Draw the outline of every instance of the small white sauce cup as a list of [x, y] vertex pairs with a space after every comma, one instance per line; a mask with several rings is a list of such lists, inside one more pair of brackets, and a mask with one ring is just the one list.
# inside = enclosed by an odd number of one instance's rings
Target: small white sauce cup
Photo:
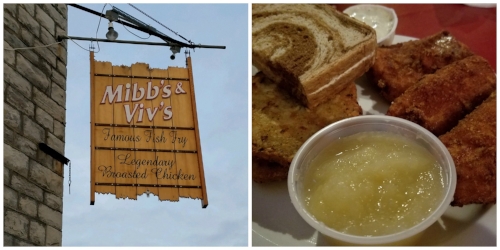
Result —
[[[396, 13], [394, 9], [390, 8], [380, 5], [367, 5], [363, 4], [359, 5], [354, 5], [347, 8], [342, 12], [350, 16], [354, 13], [364, 13], [367, 19], [376, 18], [376, 15], [384, 16], [388, 17], [388, 19], [392, 24], [391, 28], [388, 29], [386, 34], [378, 35], [377, 38], [377, 43], [380, 47], [380, 45], [391, 45], [395, 35], [396, 28], [398, 24], [398, 18]], [[377, 25], [386, 25], [381, 23]]]
[[[319, 131], [307, 140], [297, 152], [291, 164], [288, 176], [288, 190], [292, 203], [299, 214], [307, 223], [326, 237], [327, 241], [334, 245], [412, 245], [416, 243], [423, 231], [437, 221], [447, 209], [453, 199], [457, 180], [454, 162], [448, 150], [438, 138], [426, 129], [417, 124], [400, 118], [383, 115], [366, 115], [345, 119], [331, 124]], [[361, 132], [384, 131], [407, 137], [424, 147], [435, 157], [443, 169], [444, 187], [443, 197], [437, 208], [423, 221], [412, 227], [393, 234], [381, 236], [358, 236], [346, 234], [330, 228], [318, 220], [305, 209], [304, 202], [304, 194], [302, 194], [302, 184], [304, 173], [313, 159], [326, 147], [340, 138]]]

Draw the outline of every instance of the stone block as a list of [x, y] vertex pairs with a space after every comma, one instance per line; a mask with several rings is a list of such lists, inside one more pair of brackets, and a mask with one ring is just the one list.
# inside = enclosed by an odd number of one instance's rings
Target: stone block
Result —
[[13, 48], [18, 48], [27, 47], [27, 45], [19, 39], [18, 35], [7, 29], [4, 29], [4, 43], [6, 42]]
[[[67, 30], [64, 30], [58, 26], [56, 26], [56, 33], [55, 37], [61, 36], [65, 36], [68, 35], [68, 34]], [[60, 45], [66, 50], [68, 49], [67, 44], [69, 39], [65, 39], [61, 41]]]
[[54, 123], [54, 129], [53, 131], [55, 136], [64, 142], [65, 140], [65, 125], [63, 123], [56, 121]]
[[65, 78], [66, 80], [67, 74], [67, 68], [65, 64], [60, 60], [57, 60], [57, 71], [62, 74]]
[[18, 54], [16, 60], [17, 58], [16, 70], [19, 72], [23, 72], [23, 76], [30, 82], [35, 86], [42, 90], [47, 90], [50, 86], [50, 80], [47, 75], [42, 72], [36, 65], [38, 62], [31, 62], [29, 61], [24, 57], [19, 54]]
[[50, 169], [60, 176], [64, 177], [64, 164], [61, 162], [57, 160], [54, 160], [53, 162], [52, 169]]
[[59, 197], [51, 193], [47, 192], [45, 192], [45, 195], [44, 204], [53, 209], [58, 211], [62, 213], [63, 211], [63, 201], [62, 197]]
[[38, 88], [33, 88], [33, 99], [34, 103], [43, 109], [52, 116], [56, 120], [60, 122], [65, 122], [66, 112], [65, 108], [61, 106], [60, 106], [53, 100], [44, 93], [37, 89]]
[[61, 154], [64, 155], [64, 142], [59, 139], [54, 135], [52, 133], [48, 133], [47, 138], [47, 145], [49, 146]]
[[34, 117], [34, 104], [28, 99], [21, 94], [18, 90], [13, 88], [12, 86], [8, 86], [5, 92], [4, 99], [5, 97], [5, 102], [10, 104], [11, 106], [15, 107], [22, 113], [28, 116], [29, 117]]
[[4, 177], [4, 185], [10, 185], [10, 170], [4, 166], [3, 169], [4, 173], [3, 171]]
[[[36, 45], [34, 43], [35, 39], [35, 38], [31, 32], [26, 28], [22, 27], [20, 31], [20, 37], [23, 42], [29, 47], [32, 47]], [[26, 56], [30, 61], [35, 62], [36, 62], [36, 58], [34, 61], [31, 55], [31, 57]], [[34, 53], [35, 49], [30, 49], [28, 50], [25, 51], [33, 52], [31, 53], [37, 55]], [[24, 52], [25, 50], [19, 50], [19, 52], [23, 51]]]
[[54, 20], [55, 24], [65, 30], [67, 30], [67, 16], [68, 15], [64, 16], [60, 13], [59, 14], [58, 8], [47, 4], [43, 5], [43, 7], [44, 9], [50, 17]]
[[29, 162], [29, 158], [24, 154], [18, 150], [14, 148], [13, 148], [9, 145], [4, 143], [4, 166], [14, 171], [22, 176], [26, 177], [28, 176]]
[[35, 112], [35, 118], [38, 123], [44, 128], [48, 129], [51, 133], [52, 131], [53, 133], [54, 121], [53, 117], [42, 109], [38, 107], [36, 107]]
[[11, 235], [4, 232], [4, 247], [7, 246], [13, 246], [14, 242], [14, 240], [12, 236]]
[[[54, 71], [52, 73], [52, 81], [56, 83], [60, 88], [59, 92], [60, 91], [61, 91], [65, 92], [66, 84], [66, 77], [59, 73], [60, 72]], [[61, 106], [65, 106], [65, 102], [66, 101], [62, 102]]]
[[18, 246], [24, 247], [28, 246], [29, 247], [34, 246], [34, 245], [26, 241], [20, 240], [16, 240], [16, 241], [15, 245]]
[[[44, 59], [48, 62], [51, 67], [56, 68], [57, 66], [57, 56], [55, 55], [57, 48], [59, 45], [55, 44], [48, 47], [37, 49], [37, 53]], [[52, 44], [56, 42], [55, 37], [48, 32], [45, 28], [41, 28], [41, 39], [40, 45], [47, 45]]]
[[21, 131], [21, 116], [20, 112], [7, 103], [4, 103], [4, 126], [7, 126], [16, 131]]
[[43, 190], [39, 187], [19, 175], [13, 174], [11, 178], [11, 187], [21, 193], [31, 197], [38, 201], [43, 202]]
[[27, 28], [31, 33], [37, 37], [39, 37], [40, 25], [35, 19], [33, 16], [34, 15], [34, 11], [33, 10], [33, 15], [26, 10], [22, 8], [18, 8], [18, 18], [19, 22]]
[[36, 16], [36, 20], [41, 24], [41, 26], [48, 30], [53, 37], [55, 34], [55, 24], [53, 19], [43, 10], [37, 6]]
[[17, 15], [17, 8], [18, 4], [5, 4], [4, 2], [4, 13], [6, 12], [10, 13], [13, 17], [16, 17]]
[[4, 12], [4, 27], [10, 29], [16, 33], [19, 32], [20, 26], [17, 20], [17, 19], [14, 18], [14, 15], [12, 15], [6, 12]]
[[4, 64], [4, 82], [11, 84], [11, 86], [19, 91], [23, 96], [27, 98], [31, 98], [32, 91], [32, 87], [31, 83], [26, 80], [23, 76], [16, 71], [10, 66], [6, 64]]
[[47, 226], [46, 229], [46, 245], [49, 246], [61, 246], [62, 240], [62, 232], [50, 226]]
[[63, 193], [63, 177], [50, 170], [50, 169], [32, 160], [30, 163], [30, 169], [29, 174], [30, 178], [34, 183], [43, 188], [53, 193], [58, 196], [62, 197]]
[[35, 16], [35, 5], [33, 4], [21, 4], [21, 7], [25, 9], [31, 16]]
[[14, 211], [8, 210], [5, 212], [4, 223], [4, 233], [8, 233], [14, 236], [18, 237], [22, 239], [28, 239], [29, 221], [29, 219], [25, 216]]
[[37, 202], [33, 199], [29, 197], [25, 196], [21, 196], [19, 199], [19, 211], [24, 213], [25, 214], [34, 218], [38, 217], [37, 216]]
[[37, 158], [36, 158], [38, 162], [44, 166], [52, 166], [54, 161], [55, 161], [52, 156], [49, 155], [39, 149], [38, 148], [37, 154]]
[[25, 116], [23, 116], [23, 133], [25, 137], [29, 139], [38, 144], [38, 143], [45, 142], [46, 137], [45, 132], [45, 130], [39, 124], [35, 122], [31, 119]]
[[[8, 29], [4, 29], [4, 43], [6, 42], [13, 48], [23, 48], [31, 46], [22, 41], [20, 38], [24, 32], [20, 32], [22, 33], [16, 35], [16, 34], [11, 33]], [[20, 50], [17, 50], [17, 54], [15, 55], [21, 55], [28, 59], [28, 60], [36, 62], [38, 60], [38, 56], [33, 50], [29, 50], [24, 49]], [[28, 40], [33, 37], [31, 36], [30, 35], [28, 39]]]
[[18, 194], [16, 191], [4, 185], [4, 193], [3, 191], [4, 199], [4, 206], [17, 210], [18, 206], [19, 195]]
[[62, 213], [51, 208], [43, 204], [39, 204], [38, 209], [38, 215], [40, 220], [45, 223], [49, 226], [53, 227], [56, 229], [61, 230], [62, 226]]
[[[66, 91], [62, 89], [59, 85], [54, 82], [52, 85], [52, 87], [51, 98], [57, 103], [61, 106], [65, 107], [66, 105]], [[59, 74], [55, 72], [53, 72], [56, 74]]]
[[67, 11], [68, 13], [67, 5], [65, 4], [56, 4], [56, 6], [59, 12], [63, 17], [67, 17]]
[[[40, 51], [46, 53], [39, 53], [42, 55], [35, 65], [38, 68], [48, 77], [49, 81], [50, 81], [53, 66], [42, 56], [44, 56], [52, 54], [51, 52], [47, 50], [49, 48], [45, 48], [45, 50]], [[51, 93], [50, 92], [50, 87], [51, 89], [50, 85], [48, 88], [43, 90], [43, 92]], [[38, 41], [35, 42], [36, 46], [40, 46], [42, 44]]]
[[[6, 64], [10, 65], [14, 65], [15, 63], [15, 51], [8, 49], [12, 49], [12, 48], [5, 40], [4, 43], [4, 65]], [[5, 66], [3, 67], [5, 68]], [[5, 71], [5, 69], [3, 70]], [[5, 75], [5, 73], [3, 74]], [[5, 76], [3, 77], [5, 78]]]
[[17, 137], [17, 133], [12, 130], [9, 128], [4, 126], [4, 143], [6, 143], [10, 145], [15, 145], [15, 143], [14, 143]]
[[[59, 46], [54, 47], [58, 50], [54, 51], [58, 58], [66, 65], [67, 65], [67, 48], [63, 47], [65, 46], [61, 46], [57, 45]], [[57, 28], [57, 34], [59, 35], [64, 34], [65, 31], [61, 30], [59, 29], [61, 28]]]
[[[42, 43], [43, 44], [47, 45], [52, 44], [57, 42], [56, 40], [56, 36], [54, 33], [56, 32], [51, 32], [44, 27], [42, 27], [41, 30], [40, 39]], [[55, 31], [55, 28], [54, 29]]]
[[45, 245], [46, 233], [45, 226], [42, 224], [36, 221], [31, 221], [30, 224], [29, 235], [29, 239], [36, 245], [41, 246]]
[[15, 140], [13, 145], [20, 151], [25, 154], [29, 157], [36, 159], [37, 149], [38, 151], [38, 146], [37, 144], [22, 136], [17, 136], [16, 140]]

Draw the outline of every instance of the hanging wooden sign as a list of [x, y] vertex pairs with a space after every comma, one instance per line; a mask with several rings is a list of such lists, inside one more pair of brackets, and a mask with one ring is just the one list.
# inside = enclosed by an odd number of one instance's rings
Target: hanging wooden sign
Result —
[[115, 66], [108, 62], [94, 61], [94, 52], [90, 52], [91, 77], [91, 206], [95, 201], [95, 193], [108, 194], [115, 194], [117, 198], [137, 199], [137, 195], [154, 194], [162, 201], [179, 201], [179, 197], [201, 199], [203, 209], [208, 205], [204, 174], [195, 100], [191, 58], [187, 57], [187, 68], [171, 67], [167, 69], [150, 69], [148, 64], [136, 63], [130, 66]]

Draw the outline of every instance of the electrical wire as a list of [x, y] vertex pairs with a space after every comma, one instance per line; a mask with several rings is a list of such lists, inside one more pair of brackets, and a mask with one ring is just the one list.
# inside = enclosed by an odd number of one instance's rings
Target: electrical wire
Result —
[[148, 17], [165, 28], [172, 32], [186, 41], [190, 44], [194, 44], [193, 43], [192, 41], [187, 39], [180, 35], [176, 32], [166, 26], [152, 17], [147, 14], [141, 10], [139, 9], [135, 6], [129, 3], [129, 5], [135, 9]]
[[[54, 45], [62, 43], [62, 41], [58, 42], [57, 42], [46, 45], [30, 47], [11, 48], [4, 48], [4, 50], [15, 51], [17, 50], [30, 49], [45, 48]], [[90, 50], [84, 48], [73, 40], [74, 39], [68, 38], [70, 40], [76, 44], [76, 45], [85, 50], [90, 52]]]
[[127, 28], [125, 27], [127, 26], [123, 25], [123, 22], [120, 22], [122, 25], [128, 32], [141, 39], [144, 39], [145, 40], [150, 38], [151, 36], [151, 34], [149, 34], [149, 36], [145, 38], [139, 36], [132, 32]]
[[56, 42], [51, 44], [40, 46], [28, 47], [12, 48], [4, 48], [4, 50], [15, 51], [15, 50], [32, 49], [43, 48], [51, 46], [57, 44], [61, 43], [62, 41], [58, 42]]
[[[84, 50], [91, 52], [91, 50], [87, 49], [84, 48], [74, 41], [73, 39], [69, 38], [67, 39], [69, 39], [78, 46]], [[97, 53], [99, 52], [94, 52]]]
[[[104, 8], [109, 4], [106, 3], [103, 7], [102, 12], [101, 10], [101, 15], [99, 19], [99, 21], [96, 32], [96, 40], [98, 36], [98, 32], [100, 25], [100, 21], [101, 23], [102, 16], [104, 12]], [[99, 42], [97, 40], [96, 42], [98, 47], [98, 51], [94, 53], [98, 53], [100, 50]], [[91, 41], [91, 47], [92, 45], [93, 41], [92, 43]], [[77, 45], [79, 46], [78, 43]], [[75, 43], [76, 45], [76, 42]]]

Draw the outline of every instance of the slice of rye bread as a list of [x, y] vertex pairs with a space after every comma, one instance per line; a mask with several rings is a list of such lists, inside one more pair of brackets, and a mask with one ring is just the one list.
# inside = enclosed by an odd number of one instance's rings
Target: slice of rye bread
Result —
[[[293, 97], [283, 90], [276, 84], [259, 72], [252, 79], [252, 150], [253, 160], [265, 161], [269, 164], [253, 164], [252, 171], [256, 181], [263, 182], [282, 180], [284, 170], [286, 173], [296, 152], [308, 138], [325, 126], [336, 121], [346, 118], [360, 115], [362, 111], [357, 102], [356, 91], [356, 85], [352, 83], [338, 94], [332, 95], [328, 101], [320, 105], [313, 111], [303, 106]], [[269, 170], [272, 168], [277, 171]]]
[[455, 164], [457, 175], [457, 185], [451, 205], [456, 206], [460, 206], [477, 203], [482, 204], [489, 204], [496, 203], [496, 90], [480, 105], [463, 119], [450, 131], [439, 138], [448, 149], [452, 157]]
[[330, 5], [322, 4], [252, 4], [252, 63], [268, 77], [288, 91], [294, 96], [305, 106], [313, 108], [324, 102], [344, 89], [368, 70], [374, 62], [375, 50], [377, 46], [375, 30], [365, 24], [338, 11]]
[[382, 95], [387, 101], [392, 101], [405, 92], [408, 88], [416, 83], [423, 75], [435, 73], [439, 69], [453, 62], [464, 58], [473, 55], [472, 51], [464, 44], [460, 42], [447, 31], [442, 31], [419, 40], [415, 40], [388, 46], [384, 46], [378, 47], [376, 51], [375, 62], [369, 71], [369, 75], [371, 79], [380, 89]]

